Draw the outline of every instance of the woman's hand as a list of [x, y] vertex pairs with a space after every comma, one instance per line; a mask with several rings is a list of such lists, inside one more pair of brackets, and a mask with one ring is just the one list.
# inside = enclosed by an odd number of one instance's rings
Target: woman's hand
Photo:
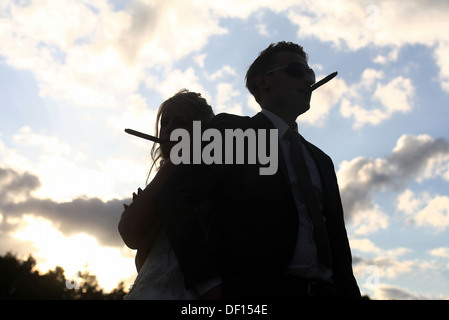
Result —
[[160, 168], [153, 179], [144, 190], [138, 188], [137, 193], [133, 192], [132, 201], [130, 204], [123, 204], [124, 209], [118, 227], [119, 232], [123, 240], [128, 247], [132, 249], [137, 249], [142, 242], [142, 238], [148, 236], [148, 231], [156, 219], [155, 204], [155, 196], [175, 167], [171, 161], [167, 160]]
[[[137, 194], [134, 192], [132, 196], [132, 200], [135, 201], [137, 199], [138, 195], [140, 195], [142, 193], [142, 189], [139, 187], [137, 191]], [[124, 202], [123, 206], [125, 210], [129, 207], [129, 205], [125, 203]]]

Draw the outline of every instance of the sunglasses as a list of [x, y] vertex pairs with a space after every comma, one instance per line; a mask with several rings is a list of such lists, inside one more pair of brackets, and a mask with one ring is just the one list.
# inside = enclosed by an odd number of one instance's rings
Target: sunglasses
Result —
[[301, 63], [297, 62], [292, 62], [285, 66], [278, 67], [269, 71], [265, 72], [265, 74], [269, 74], [275, 71], [283, 69], [286, 69], [286, 72], [290, 77], [295, 78], [300, 78], [306, 75], [306, 74], [312, 76], [315, 83], [315, 74], [312, 68]]

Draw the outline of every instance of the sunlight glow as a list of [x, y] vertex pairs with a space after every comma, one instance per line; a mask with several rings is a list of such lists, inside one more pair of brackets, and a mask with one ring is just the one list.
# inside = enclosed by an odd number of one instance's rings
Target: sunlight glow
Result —
[[42, 218], [37, 218], [30, 215], [25, 215], [20, 223], [24, 226], [19, 231], [15, 232], [13, 236], [20, 240], [33, 242], [36, 249], [32, 254], [37, 262], [36, 267], [43, 273], [53, 269], [58, 265], [64, 269], [66, 279], [72, 279], [76, 277], [78, 271], [89, 271], [92, 275], [96, 275], [100, 286], [107, 292], [117, 287], [119, 281], [125, 281], [125, 290], [129, 287], [129, 279], [133, 279], [136, 273], [134, 264], [134, 260], [131, 256], [124, 257], [119, 248], [101, 247], [94, 237], [84, 234], [79, 234], [69, 237], [65, 237], [54, 227], [50, 221]]

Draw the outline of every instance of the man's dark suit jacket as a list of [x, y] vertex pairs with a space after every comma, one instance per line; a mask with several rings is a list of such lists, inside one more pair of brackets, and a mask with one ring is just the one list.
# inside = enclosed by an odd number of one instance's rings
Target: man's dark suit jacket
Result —
[[[164, 229], [179, 259], [188, 288], [214, 277], [222, 277], [224, 298], [276, 298], [295, 247], [298, 229], [298, 215], [293, 198], [280, 145], [278, 145], [278, 171], [272, 175], [259, 175], [260, 164], [238, 164], [216, 164], [212, 165], [198, 164], [182, 164], [177, 167], [157, 196], [157, 208]], [[312, 144], [306, 142], [306, 146], [315, 160], [321, 176], [323, 192], [323, 211], [330, 240], [333, 259], [333, 280], [342, 298], [360, 298], [360, 292], [352, 272], [352, 259], [344, 222], [343, 211], [333, 163], [327, 155]], [[209, 128], [216, 128], [221, 131], [224, 142], [224, 129], [274, 129], [272, 123], [261, 112], [252, 117], [243, 117], [227, 114], [218, 114], [209, 124]], [[201, 207], [208, 207], [205, 215]]]

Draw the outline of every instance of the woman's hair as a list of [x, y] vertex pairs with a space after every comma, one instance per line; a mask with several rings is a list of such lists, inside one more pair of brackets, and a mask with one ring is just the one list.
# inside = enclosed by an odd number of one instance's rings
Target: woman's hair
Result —
[[[192, 121], [201, 121], [203, 125], [214, 117], [214, 113], [212, 107], [207, 103], [206, 99], [202, 97], [200, 93], [192, 92], [186, 89], [182, 89], [173, 96], [165, 101], [161, 104], [157, 113], [155, 127], [155, 136], [159, 137], [160, 134], [159, 129], [159, 125], [162, 114], [165, 107], [168, 102], [172, 102], [184, 107], [190, 116]], [[164, 158], [159, 144], [153, 144], [151, 151], [152, 164], [148, 173], [146, 182], [147, 184], [153, 167], [157, 170], [167, 159]]]

